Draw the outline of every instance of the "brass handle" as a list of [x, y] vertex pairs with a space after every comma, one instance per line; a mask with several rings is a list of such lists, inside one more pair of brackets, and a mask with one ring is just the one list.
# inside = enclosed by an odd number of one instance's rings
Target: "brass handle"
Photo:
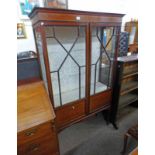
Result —
[[75, 106], [72, 106], [73, 111], [75, 108]]
[[37, 151], [38, 150], [40, 145], [38, 144], [33, 144], [29, 146], [27, 150], [27, 152]]
[[30, 131], [26, 131], [25, 134], [27, 136], [31, 136], [35, 134], [37, 130], [35, 129], [34, 129]]

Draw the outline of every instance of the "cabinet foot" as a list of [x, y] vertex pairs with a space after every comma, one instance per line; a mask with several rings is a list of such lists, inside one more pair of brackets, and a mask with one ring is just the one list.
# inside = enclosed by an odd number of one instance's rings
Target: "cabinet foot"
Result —
[[105, 120], [107, 125], [109, 125], [110, 119], [110, 117], [109, 110], [104, 111], [102, 112], [104, 119]]
[[113, 126], [117, 131], [118, 127], [116, 123], [112, 123]]

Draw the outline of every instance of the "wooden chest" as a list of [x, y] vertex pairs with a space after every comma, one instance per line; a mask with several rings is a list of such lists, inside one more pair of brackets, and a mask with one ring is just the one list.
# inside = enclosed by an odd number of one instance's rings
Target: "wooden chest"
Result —
[[17, 132], [18, 130], [17, 137], [17, 149], [18, 155], [59, 155], [59, 151], [57, 134], [54, 123], [55, 115], [55, 114], [52, 107], [47, 93], [44, 86], [43, 82], [37, 82], [33, 83], [24, 85], [18, 87], [17, 91], [18, 91], [17, 97], [18, 101], [17, 106], [18, 115], [17, 122], [18, 120]]

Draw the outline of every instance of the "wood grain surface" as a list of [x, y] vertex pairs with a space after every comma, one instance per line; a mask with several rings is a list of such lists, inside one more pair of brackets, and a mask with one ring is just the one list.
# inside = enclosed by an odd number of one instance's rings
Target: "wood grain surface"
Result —
[[50, 102], [50, 100], [47, 93], [43, 83], [41, 80], [41, 82], [37, 82], [29, 84], [24, 85], [17, 87], [17, 131], [20, 132], [27, 129], [45, 122], [47, 122], [54, 119], [55, 118], [55, 114]]

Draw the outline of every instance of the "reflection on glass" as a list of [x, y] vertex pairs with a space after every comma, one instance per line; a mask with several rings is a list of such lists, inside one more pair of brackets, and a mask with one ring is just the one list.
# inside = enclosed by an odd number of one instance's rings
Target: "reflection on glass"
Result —
[[113, 61], [115, 46], [115, 36], [116, 38], [115, 29], [112, 27], [94, 27], [92, 33], [92, 47], [91, 66], [91, 95], [107, 90], [109, 87], [110, 89], [112, 78], [111, 80], [112, 75], [112, 71]]
[[133, 44], [134, 43], [134, 39], [136, 34], [136, 27], [135, 26], [133, 27], [132, 28], [129, 38], [129, 44]]
[[42, 44], [41, 35], [39, 32], [35, 31], [36, 41], [37, 46], [37, 50], [39, 53], [40, 62], [42, 73], [42, 77], [45, 84], [46, 89], [48, 90], [47, 81], [46, 75], [45, 62], [44, 64], [43, 50]]
[[47, 26], [49, 27], [45, 27], [47, 46], [49, 60], [51, 77], [52, 84], [54, 97], [54, 103], [55, 107], [57, 107], [70, 102], [81, 99], [85, 97], [85, 60], [86, 58], [85, 53], [86, 55], [85, 48], [85, 29], [84, 27], [56, 26], [57, 27], [51, 26]]

